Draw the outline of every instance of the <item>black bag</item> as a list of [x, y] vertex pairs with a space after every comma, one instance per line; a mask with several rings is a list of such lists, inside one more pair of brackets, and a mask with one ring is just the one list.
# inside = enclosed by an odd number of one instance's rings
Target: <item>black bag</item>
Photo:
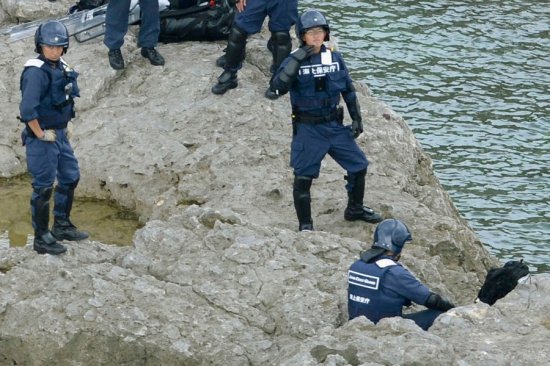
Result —
[[523, 259], [519, 261], [509, 261], [501, 268], [494, 268], [489, 270], [484, 283], [478, 294], [479, 300], [490, 305], [492, 305], [499, 299], [505, 296], [516, 287], [519, 279], [529, 274], [529, 269], [527, 265], [523, 263]]
[[93, 9], [106, 4], [110, 1], [108, 0], [79, 0], [76, 5], [78, 10], [82, 10]]
[[181, 9], [188, 8], [192, 6], [197, 5], [197, 0], [169, 0], [170, 5], [170, 9]]
[[[175, 0], [171, 2], [171, 8], [160, 13], [160, 27], [159, 42], [167, 43], [187, 41], [211, 41], [227, 39], [229, 34], [235, 13], [235, 7], [227, 0], [215, 0], [205, 1], [198, 4], [194, 1], [195, 5], [189, 6], [190, 1]], [[173, 8], [172, 3], [177, 6], [188, 6], [184, 8]]]

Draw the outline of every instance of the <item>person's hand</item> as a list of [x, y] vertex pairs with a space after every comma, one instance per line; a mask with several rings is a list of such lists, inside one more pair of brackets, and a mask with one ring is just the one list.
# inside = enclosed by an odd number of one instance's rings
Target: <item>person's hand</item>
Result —
[[238, 12], [242, 12], [246, 6], [246, 0], [238, 0], [236, 4], [236, 8]]
[[316, 53], [315, 52], [315, 47], [310, 45], [303, 45], [303, 46], [299, 48], [291, 54], [293, 58], [300, 62], [311, 56]]
[[357, 138], [363, 131], [363, 125], [361, 120], [353, 120], [352, 123], [351, 127], [352, 133], [354, 138]]
[[52, 142], [56, 141], [57, 136], [54, 130], [44, 130], [44, 134], [42, 137], [38, 138], [39, 140], [48, 142]]
[[73, 134], [74, 126], [72, 122], [68, 122], [67, 127], [66, 135], [69, 140], [71, 139]]

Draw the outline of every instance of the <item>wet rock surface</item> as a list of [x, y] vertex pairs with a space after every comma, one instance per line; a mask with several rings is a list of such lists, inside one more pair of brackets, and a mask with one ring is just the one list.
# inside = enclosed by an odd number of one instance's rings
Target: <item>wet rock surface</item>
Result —
[[[370, 94], [366, 86], [358, 85], [366, 132], [357, 140], [370, 159], [365, 203], [387, 216], [402, 219], [411, 227], [414, 241], [406, 246], [402, 261], [431, 289], [449, 297], [460, 306], [439, 318], [428, 333], [403, 318], [385, 319], [375, 326], [363, 317], [347, 322], [346, 295], [346, 269], [371, 242], [374, 225], [346, 222], [343, 217], [346, 200], [344, 173], [329, 157], [324, 161], [321, 174], [312, 187], [315, 232], [298, 234], [292, 199], [292, 169], [288, 166], [291, 135], [288, 95], [274, 102], [264, 98], [270, 60], [264, 35], [253, 36], [248, 43], [247, 61], [239, 74], [239, 87], [220, 97], [209, 92], [221, 70], [213, 64], [226, 44], [193, 42], [159, 45], [167, 66], [154, 68], [138, 52], [133, 27], [122, 50], [128, 66], [118, 73], [110, 68], [101, 38], [85, 43], [72, 42], [66, 59], [81, 75], [73, 144], [83, 174], [77, 195], [111, 199], [137, 212], [145, 226], [136, 233], [132, 248], [119, 248], [91, 240], [69, 244], [69, 251], [61, 256], [38, 255], [29, 248], [0, 249], [0, 364], [205, 365], [530, 365], [550, 357], [543, 342], [549, 338], [550, 276], [537, 275], [491, 307], [472, 303], [488, 268], [498, 265], [457, 211], [433, 173], [431, 160], [422, 150], [405, 121]], [[3, 37], [0, 82], [3, 132], [0, 136], [0, 176], [9, 177], [26, 172], [25, 153], [18, 140], [22, 125], [18, 122], [19, 76], [25, 61], [33, 56], [33, 39], [10, 43]], [[3, 0], [0, 18], [7, 27], [21, 13], [33, 20], [63, 13], [51, 7], [69, 3], [57, 2], [38, 7], [31, 1], [12, 2]]]

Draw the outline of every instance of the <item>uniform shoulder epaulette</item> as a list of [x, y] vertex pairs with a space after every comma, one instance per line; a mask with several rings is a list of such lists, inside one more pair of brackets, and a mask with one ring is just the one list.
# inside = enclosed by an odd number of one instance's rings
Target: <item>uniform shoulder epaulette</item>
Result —
[[37, 58], [32, 58], [34, 59], [30, 59], [25, 63], [24, 67], [36, 67], [40, 68], [44, 65], [44, 61], [41, 60]]
[[394, 261], [390, 259], [386, 258], [382, 259], [381, 259], [375, 262], [379, 268], [384, 268], [391, 266], [396, 265], [398, 264]]

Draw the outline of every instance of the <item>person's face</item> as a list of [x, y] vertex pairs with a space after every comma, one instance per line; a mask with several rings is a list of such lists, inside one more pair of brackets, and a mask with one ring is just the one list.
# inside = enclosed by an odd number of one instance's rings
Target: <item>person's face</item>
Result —
[[316, 27], [309, 29], [304, 33], [303, 40], [306, 45], [310, 45], [315, 47], [315, 52], [319, 52], [322, 45], [323, 45], [326, 34], [326, 31], [321, 27]]
[[58, 61], [61, 57], [63, 53], [63, 46], [59, 46], [41, 45], [42, 51], [45, 58], [51, 61]]

